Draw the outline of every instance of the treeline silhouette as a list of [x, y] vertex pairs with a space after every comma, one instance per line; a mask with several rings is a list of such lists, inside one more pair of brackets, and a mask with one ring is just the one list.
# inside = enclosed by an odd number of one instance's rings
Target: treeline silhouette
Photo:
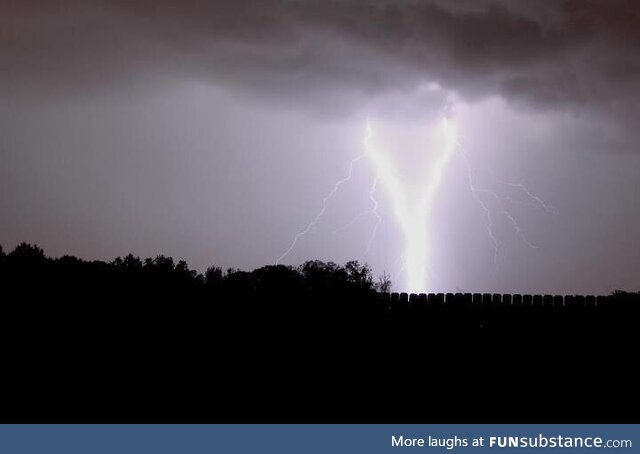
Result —
[[71, 256], [50, 259], [38, 246], [22, 243], [8, 254], [0, 246], [0, 341], [3, 347], [2, 402], [0, 413], [4, 421], [186, 422], [638, 422], [638, 374], [635, 366], [638, 348], [640, 293], [617, 291], [608, 296], [465, 294], [390, 294], [387, 276], [374, 280], [369, 267], [354, 260], [343, 265], [311, 260], [298, 267], [268, 265], [250, 272], [210, 267], [203, 275], [166, 255], [143, 259], [130, 255], [107, 262], [82, 260]]
[[87, 261], [68, 255], [58, 258], [48, 258], [42, 249], [35, 245], [21, 243], [10, 253], [6, 255], [0, 245], [0, 277], [12, 287], [19, 287], [24, 296], [46, 295], [63, 297], [68, 300], [89, 299], [100, 299], [106, 296], [124, 299], [138, 298], [140, 302], [147, 302], [152, 297], [156, 303], [169, 302], [171, 298], [202, 297], [213, 303], [218, 299], [232, 298], [248, 303], [247, 297], [254, 296], [265, 299], [263, 303], [286, 303], [291, 295], [297, 298], [313, 295], [342, 295], [349, 299], [367, 294], [388, 286], [389, 282], [375, 283], [368, 265], [362, 265], [357, 261], [349, 261], [343, 267], [332, 262], [309, 261], [298, 267], [279, 265], [265, 266], [249, 272], [231, 268], [225, 271], [212, 265], [203, 275], [189, 268], [187, 262], [162, 255], [151, 258], [141, 259], [130, 254], [124, 257], [118, 257], [110, 262], [96, 261]]

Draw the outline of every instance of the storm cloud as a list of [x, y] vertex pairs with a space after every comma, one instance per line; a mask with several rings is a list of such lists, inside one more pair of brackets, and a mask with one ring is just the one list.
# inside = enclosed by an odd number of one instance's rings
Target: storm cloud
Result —
[[542, 4], [524, 1], [328, 1], [318, 2], [296, 1], [125, 1], [94, 0], [54, 2], [4, 2], [0, 36], [0, 61], [2, 84], [71, 89], [91, 85], [116, 85], [120, 83], [153, 83], [155, 78], [178, 75], [229, 84], [278, 101], [318, 108], [318, 100], [327, 96], [342, 109], [352, 107], [364, 98], [400, 90], [411, 91], [422, 84], [434, 82], [471, 100], [496, 95], [539, 108], [599, 110], [625, 118], [634, 107], [640, 79], [640, 32], [638, 13], [633, 1], [549, 1]]

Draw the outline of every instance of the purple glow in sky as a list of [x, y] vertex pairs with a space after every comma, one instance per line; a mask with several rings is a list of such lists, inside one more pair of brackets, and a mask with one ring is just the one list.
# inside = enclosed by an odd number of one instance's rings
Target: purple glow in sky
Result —
[[[22, 240], [39, 244], [52, 256], [67, 254], [107, 260], [131, 252], [140, 256], [172, 255], [203, 271], [210, 264], [248, 269], [276, 262], [322, 210], [322, 215], [281, 260], [296, 265], [308, 259], [369, 262], [376, 275], [389, 271], [396, 290], [562, 293], [607, 293], [615, 289], [637, 290], [640, 282], [640, 137], [638, 128], [640, 88], [640, 16], [633, 1], [508, 1], [504, 0], [412, 1], [162, 1], [76, 0], [0, 2], [0, 244], [9, 250]], [[444, 109], [455, 130], [457, 145], [435, 177], [439, 153], [448, 147], [437, 136]], [[412, 208], [435, 179], [439, 180], [422, 209]], [[401, 212], [424, 211], [425, 217], [403, 223]], [[375, 140], [365, 147], [368, 120]], [[340, 180], [340, 186], [323, 207], [323, 202]], [[402, 180], [402, 197], [392, 187]]]

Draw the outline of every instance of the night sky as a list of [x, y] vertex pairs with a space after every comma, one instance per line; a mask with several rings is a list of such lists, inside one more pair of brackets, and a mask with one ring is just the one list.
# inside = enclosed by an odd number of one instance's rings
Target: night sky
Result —
[[636, 1], [547, 1], [479, 0], [395, 1], [351, 0], [227, 1], [152, 0], [0, 1], [0, 243], [8, 251], [21, 241], [36, 243], [50, 255], [73, 254], [83, 258], [108, 260], [130, 252], [142, 256], [168, 255], [184, 259], [201, 272], [209, 265], [246, 269], [276, 263], [299, 233], [319, 218], [280, 262], [296, 266], [309, 259], [368, 262], [376, 275], [389, 272], [396, 290], [408, 289], [404, 253], [406, 241], [394, 210], [394, 199], [368, 156], [352, 161], [364, 153], [367, 124], [372, 127], [376, 148], [389, 160], [409, 199], [434, 181], [433, 164], [443, 146], [437, 131], [444, 117], [455, 127], [456, 146], [442, 171], [427, 218], [425, 288], [408, 290], [557, 293], [608, 293], [615, 289], [640, 289], [640, 7]]

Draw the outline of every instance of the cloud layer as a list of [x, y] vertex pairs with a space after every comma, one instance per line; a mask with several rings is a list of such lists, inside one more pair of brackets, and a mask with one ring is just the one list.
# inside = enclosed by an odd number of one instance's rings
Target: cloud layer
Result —
[[60, 89], [107, 86], [126, 81], [151, 81], [156, 77], [180, 75], [231, 85], [280, 102], [307, 103], [312, 106], [324, 103], [347, 107], [369, 97], [400, 90], [410, 91], [423, 84], [435, 81], [469, 99], [495, 95], [536, 107], [596, 110], [624, 118], [633, 110], [639, 88], [640, 58], [640, 18], [633, 0], [535, 2], [495, 0], [469, 1], [396, 2], [386, 1], [250, 1], [216, 2], [196, 1], [104, 0], [49, 2], [36, 1], [8, 2], [4, 0], [0, 39], [0, 76], [4, 85]]

